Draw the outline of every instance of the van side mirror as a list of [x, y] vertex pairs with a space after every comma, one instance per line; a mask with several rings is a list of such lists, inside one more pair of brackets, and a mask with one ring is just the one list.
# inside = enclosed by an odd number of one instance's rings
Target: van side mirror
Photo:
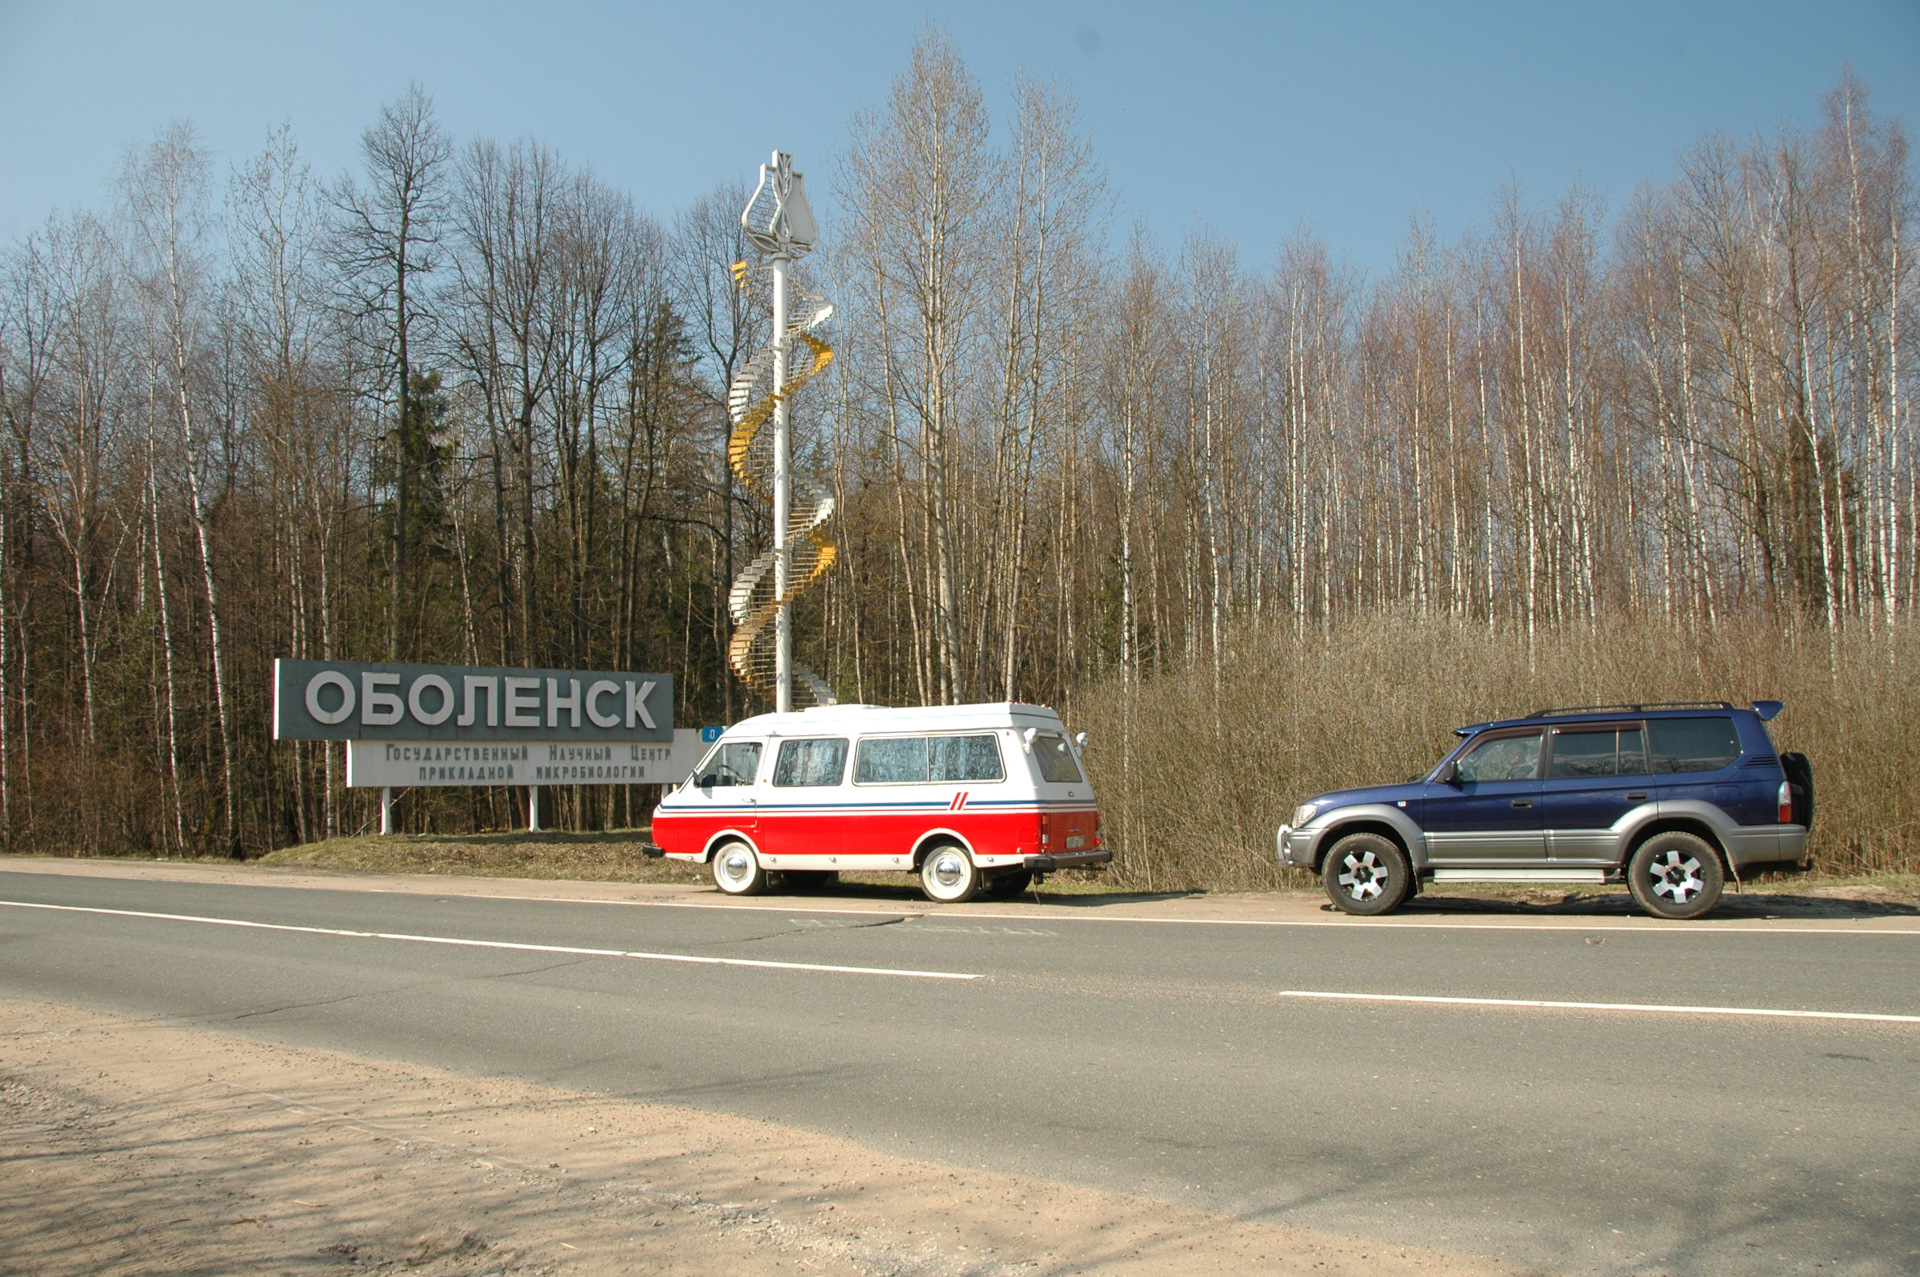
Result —
[[1078, 751], [1084, 752], [1088, 745], [1089, 739], [1088, 733], [1082, 732], [1075, 736], [1075, 746]]

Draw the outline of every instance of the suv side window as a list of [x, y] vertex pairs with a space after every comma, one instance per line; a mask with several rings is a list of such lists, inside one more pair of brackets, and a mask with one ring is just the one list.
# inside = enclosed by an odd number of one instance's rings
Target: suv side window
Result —
[[1739, 757], [1741, 750], [1735, 726], [1730, 716], [1650, 719], [1648, 727], [1652, 748], [1652, 772], [1664, 774], [1715, 771], [1727, 766]]
[[786, 741], [782, 743], [776, 761], [772, 783], [776, 787], [811, 787], [840, 785], [844, 773], [848, 743], [845, 738]]
[[1471, 748], [1456, 764], [1456, 779], [1468, 783], [1513, 780], [1532, 780], [1537, 775], [1542, 736], [1536, 732], [1523, 735], [1510, 735], [1487, 740]]
[[1560, 779], [1642, 775], [1647, 773], [1642, 731], [1638, 728], [1618, 729], [1609, 727], [1601, 730], [1563, 729], [1555, 733], [1549, 778]]

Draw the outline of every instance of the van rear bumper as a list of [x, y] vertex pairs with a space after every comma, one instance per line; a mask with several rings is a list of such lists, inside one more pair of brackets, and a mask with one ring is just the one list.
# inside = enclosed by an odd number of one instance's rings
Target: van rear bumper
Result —
[[1106, 864], [1111, 860], [1112, 852], [1104, 847], [1068, 852], [1022, 856], [1022, 865], [1025, 870], [1037, 873], [1049, 873], [1064, 869], [1091, 868]]

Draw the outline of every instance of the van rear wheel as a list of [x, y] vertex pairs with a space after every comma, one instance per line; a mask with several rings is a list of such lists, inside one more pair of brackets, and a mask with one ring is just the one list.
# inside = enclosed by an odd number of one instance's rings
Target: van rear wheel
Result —
[[980, 871], [964, 848], [954, 844], [943, 844], [930, 850], [922, 862], [920, 872], [923, 892], [928, 899], [940, 903], [961, 903], [971, 899], [979, 892], [982, 884]]
[[711, 861], [711, 872], [716, 885], [723, 893], [738, 896], [758, 895], [767, 887], [768, 875], [754, 850], [743, 842], [731, 841], [715, 849]]

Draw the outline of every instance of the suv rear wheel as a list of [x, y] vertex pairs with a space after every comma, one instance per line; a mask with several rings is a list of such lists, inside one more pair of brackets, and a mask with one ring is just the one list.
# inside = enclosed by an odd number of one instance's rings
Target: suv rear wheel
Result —
[[1660, 918], [1680, 920], [1698, 918], [1712, 909], [1720, 897], [1724, 878], [1718, 854], [1708, 842], [1697, 835], [1681, 831], [1670, 831], [1653, 835], [1636, 848], [1627, 865], [1627, 880], [1635, 900], [1648, 912]]
[[1412, 875], [1405, 853], [1391, 840], [1377, 834], [1361, 832], [1342, 837], [1328, 853], [1323, 868], [1323, 880], [1328, 894], [1335, 906], [1350, 914], [1369, 916], [1387, 913], [1399, 905], [1408, 895]]

